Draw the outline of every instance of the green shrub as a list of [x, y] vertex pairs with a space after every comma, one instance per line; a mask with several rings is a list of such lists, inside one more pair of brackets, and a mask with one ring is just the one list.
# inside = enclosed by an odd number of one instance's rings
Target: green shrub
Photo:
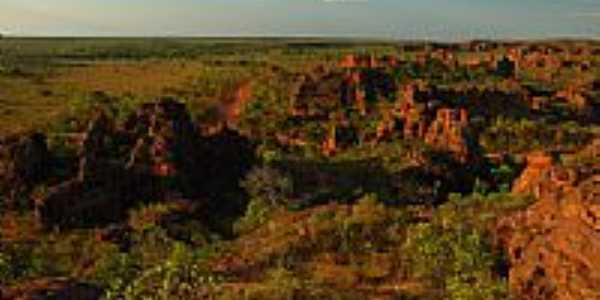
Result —
[[372, 194], [368, 194], [358, 200], [356, 204], [352, 206], [352, 211], [350, 216], [339, 215], [337, 219], [341, 241], [340, 245], [342, 252], [350, 252], [371, 251], [376, 248], [382, 248], [387, 242], [389, 237], [386, 233], [386, 229], [391, 225], [393, 221], [388, 210], [383, 204], [379, 202], [376, 195]]
[[436, 291], [448, 299], [504, 299], [508, 297], [507, 285], [505, 281], [494, 273], [494, 268], [498, 262], [499, 258], [494, 252], [483, 234], [474, 228], [460, 223], [455, 223], [447, 227], [437, 224], [422, 224], [412, 227], [411, 237], [408, 241], [408, 250], [411, 254], [412, 265], [415, 276], [427, 282]]
[[[298, 273], [283, 267], [277, 267], [268, 271], [265, 279], [261, 284], [244, 289], [243, 299], [252, 300], [272, 300], [301, 299], [363, 299], [354, 292], [347, 290], [341, 290], [335, 289], [327, 285], [317, 283], [301, 276]], [[240, 299], [240, 296], [235, 297], [231, 296], [227, 299]]]
[[166, 259], [159, 263], [141, 270], [138, 258], [120, 254], [107, 269], [106, 275], [111, 275], [114, 277], [105, 276], [110, 278], [107, 291], [105, 295], [105, 299], [123, 299], [127, 300], [140, 299], [202, 299], [216, 295], [219, 291], [218, 285], [219, 281], [218, 277], [210, 273], [201, 263], [195, 253], [182, 243], [176, 243]]
[[11, 270], [8, 256], [2, 253], [0, 253], [0, 281], [5, 282], [9, 280], [11, 276]]
[[0, 282], [8, 283], [17, 282], [24, 279], [34, 277], [42, 274], [44, 270], [42, 266], [42, 257], [35, 256], [34, 245], [25, 243], [14, 243], [12, 244], [1, 245], [0, 252]]
[[267, 222], [273, 211], [279, 208], [291, 205], [290, 197], [293, 190], [293, 186], [291, 178], [282, 174], [280, 171], [270, 167], [257, 167], [250, 171], [241, 183], [241, 185], [249, 195], [250, 199], [244, 216], [235, 223], [235, 232], [242, 233], [248, 232]]
[[129, 283], [133, 281], [140, 272], [142, 263], [140, 258], [141, 257], [126, 253], [118, 253], [108, 257], [100, 263], [96, 271], [95, 280], [103, 285], [106, 289], [105, 297], [108, 299], [115, 299], [119, 296]]
[[273, 212], [274, 208], [272, 206], [260, 199], [252, 199], [248, 205], [246, 211], [245, 215], [237, 221], [234, 225], [234, 230], [239, 234], [247, 233], [266, 223], [270, 218]]
[[242, 182], [241, 185], [250, 196], [253, 199], [259, 199], [272, 206], [287, 205], [289, 197], [293, 191], [293, 183], [291, 178], [282, 173], [278, 170], [270, 167], [257, 167], [250, 171]]

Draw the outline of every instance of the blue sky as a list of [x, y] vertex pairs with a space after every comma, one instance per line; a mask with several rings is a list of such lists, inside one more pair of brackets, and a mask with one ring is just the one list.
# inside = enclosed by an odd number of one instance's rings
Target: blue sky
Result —
[[585, 37], [600, 38], [600, 0], [44, 0], [0, 0], [0, 31], [15, 35], [56, 36], [88, 35], [163, 36], [353, 36], [407, 39], [434, 39], [449, 40], [479, 38], [520, 38]]

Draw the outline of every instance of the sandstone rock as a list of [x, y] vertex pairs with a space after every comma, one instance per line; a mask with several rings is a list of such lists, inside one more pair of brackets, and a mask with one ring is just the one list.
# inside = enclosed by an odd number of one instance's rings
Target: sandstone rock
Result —
[[555, 98], [559, 99], [579, 109], [584, 109], [588, 105], [588, 101], [583, 95], [581, 90], [575, 85], [569, 85], [563, 90], [556, 92]]
[[219, 109], [221, 117], [221, 120], [232, 126], [237, 124], [242, 113], [248, 102], [252, 100], [253, 92], [253, 85], [252, 81], [249, 80], [243, 81], [237, 84], [230, 90], [225, 91], [221, 97], [221, 100]]
[[35, 184], [43, 180], [49, 175], [51, 160], [51, 156], [46, 143], [46, 136], [40, 133], [34, 133], [20, 138], [10, 138], [0, 143], [0, 192], [8, 196], [8, 201], [13, 204], [17, 201], [19, 197], [27, 197], [33, 188]]
[[501, 243], [507, 251], [511, 265], [509, 277], [509, 281], [512, 291], [523, 299], [600, 299], [600, 259], [598, 255], [600, 251], [600, 197], [596, 197], [600, 191], [600, 179], [597, 175], [577, 179], [579, 172], [553, 166], [549, 157], [540, 153], [528, 155], [528, 165], [523, 174], [517, 181], [513, 190], [516, 193], [529, 193], [533, 190], [540, 200], [524, 211], [518, 212], [504, 218], [498, 223], [497, 230]]
[[92, 182], [99, 180], [106, 179], [107, 160], [110, 154], [109, 143], [109, 138], [114, 132], [113, 121], [108, 117], [106, 113], [98, 110], [89, 122], [87, 129], [82, 138], [79, 153], [79, 168], [77, 176], [78, 180]]
[[354, 55], [350, 54], [350, 55], [345, 56], [339, 65], [342, 68], [355, 68], [357, 65], [356, 60]]
[[178, 169], [194, 152], [195, 145], [199, 140], [199, 135], [189, 113], [184, 105], [172, 99], [162, 99], [155, 103], [147, 104], [143, 107], [136, 114], [129, 117], [128, 128], [136, 128], [133, 134], [133, 138], [136, 142], [131, 149], [126, 167], [128, 169], [137, 168], [148, 171], [157, 177], [173, 177], [177, 175]]
[[331, 126], [328, 134], [321, 146], [321, 151], [324, 156], [328, 156], [329, 157], [334, 155], [337, 151], [337, 130], [336, 126]]
[[92, 118], [82, 140], [79, 153], [80, 161], [78, 174], [71, 179], [49, 188], [47, 193], [35, 201], [35, 210], [41, 223], [48, 227], [59, 226], [87, 226], [99, 223], [110, 223], [122, 219], [129, 208], [139, 202], [160, 200], [172, 193], [178, 193], [189, 199], [197, 199], [237, 190], [240, 179], [253, 162], [254, 149], [248, 139], [227, 128], [209, 137], [203, 137], [184, 104], [172, 99], [161, 99], [155, 102], [143, 104], [121, 124], [117, 124], [105, 114], [99, 113]]
[[539, 197], [540, 193], [541, 184], [544, 183], [552, 168], [552, 158], [544, 153], [542, 152], [534, 152], [527, 155], [527, 166], [517, 181], [513, 185], [512, 192], [519, 194], [525, 194], [529, 193]]
[[461, 161], [466, 161], [469, 154], [469, 150], [466, 143], [466, 139], [464, 131], [468, 125], [468, 115], [465, 109], [448, 109], [445, 108], [436, 110], [436, 118], [431, 122], [427, 131], [424, 137], [426, 143], [436, 148], [450, 151], [456, 155]]
[[350, 55], [345, 56], [339, 64], [339, 67], [344, 68], [375, 68], [379, 66], [380, 62], [374, 54], [366, 55], [354, 55], [350, 54]]

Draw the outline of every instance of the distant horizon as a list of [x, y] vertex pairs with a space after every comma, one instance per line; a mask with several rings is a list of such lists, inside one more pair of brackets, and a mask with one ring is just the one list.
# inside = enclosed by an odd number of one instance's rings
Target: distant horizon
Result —
[[506, 42], [504, 43], [519, 42], [531, 43], [540, 42], [600, 42], [600, 37], [586, 36], [561, 36], [551, 37], [529, 38], [477, 38], [457, 40], [452, 40], [419, 38], [397, 38], [377, 37], [355, 36], [313, 35], [213, 35], [13, 35], [0, 32], [0, 36], [6, 39], [182, 39], [247, 40], [315, 40], [334, 41], [351, 42], [356, 41], [378, 43], [393, 43], [397, 42], [416, 43], [439, 43], [458, 44], [472, 42]]

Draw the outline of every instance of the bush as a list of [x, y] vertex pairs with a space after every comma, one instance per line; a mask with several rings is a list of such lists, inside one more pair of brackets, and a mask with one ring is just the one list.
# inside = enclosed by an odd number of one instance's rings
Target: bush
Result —
[[119, 253], [108, 257], [103, 261], [102, 261], [96, 271], [95, 280], [103, 285], [106, 289], [105, 297], [108, 299], [115, 299], [119, 296], [129, 283], [133, 281], [140, 272], [142, 263], [140, 257], [125, 253]]
[[356, 204], [352, 206], [352, 214], [349, 216], [338, 216], [339, 230], [341, 238], [340, 246], [342, 251], [347, 252], [354, 252], [363, 250], [370, 251], [374, 248], [380, 247], [386, 243], [388, 237], [384, 234], [385, 230], [390, 224], [390, 215], [384, 205], [378, 201], [376, 195], [368, 194], [358, 200]]
[[292, 181], [290, 177], [284, 175], [279, 171], [273, 168], [267, 167], [257, 167], [250, 171], [242, 182], [241, 185], [246, 191], [251, 198], [246, 209], [246, 213], [234, 226], [237, 233], [246, 233], [267, 222], [272, 212], [278, 208], [284, 206], [288, 206], [291, 204], [289, 200], [293, 189]]
[[41, 274], [43, 270], [42, 265], [42, 258], [35, 255], [34, 250], [34, 246], [29, 244], [14, 243], [5, 245], [0, 248], [0, 282], [7, 283], [17, 282], [24, 279], [33, 277]]
[[291, 178], [283, 174], [278, 170], [270, 167], [256, 167], [248, 173], [246, 177], [241, 184], [245, 191], [250, 195], [251, 199], [259, 199], [267, 204], [272, 206], [287, 205], [289, 201], [288, 200], [293, 190], [293, 183]]
[[108, 289], [105, 296], [106, 299], [202, 299], [218, 294], [218, 278], [210, 273], [198, 260], [195, 254], [184, 244], [175, 243], [168, 258], [154, 266], [138, 271], [139, 264], [136, 259], [125, 255], [117, 256], [112, 267], [113, 277], [109, 282]]
[[17, 283], [27, 279], [43, 277], [73, 277], [84, 278], [95, 277], [96, 267], [118, 252], [117, 246], [111, 243], [97, 241], [90, 230], [67, 234], [53, 233], [34, 242], [30, 240], [23, 242], [10, 242], [0, 243], [0, 282]]
[[498, 262], [499, 258], [494, 252], [482, 233], [471, 227], [460, 224], [452, 224], [447, 228], [438, 224], [421, 224], [414, 227], [407, 251], [412, 254], [413, 270], [416, 276], [427, 282], [437, 292], [449, 299], [506, 299], [508, 295], [507, 285], [505, 281], [494, 273], [494, 268]]
[[245, 215], [237, 221], [234, 225], [234, 230], [239, 234], [247, 233], [266, 223], [269, 219], [273, 211], [273, 207], [272, 207], [260, 199], [252, 199], [248, 205]]
[[[362, 299], [365, 297], [359, 297], [355, 292], [348, 290], [339, 290], [324, 284], [317, 283], [301, 276], [296, 272], [282, 267], [278, 267], [268, 271], [265, 280], [262, 284], [248, 288], [244, 290], [243, 299], [255, 299], [266, 300], [271, 299], [275, 300], [290, 299]], [[236, 297], [232, 296], [231, 299], [240, 299], [240, 295]]]
[[0, 281], [5, 282], [6, 282], [10, 279], [11, 271], [8, 256], [2, 253], [0, 253]]

